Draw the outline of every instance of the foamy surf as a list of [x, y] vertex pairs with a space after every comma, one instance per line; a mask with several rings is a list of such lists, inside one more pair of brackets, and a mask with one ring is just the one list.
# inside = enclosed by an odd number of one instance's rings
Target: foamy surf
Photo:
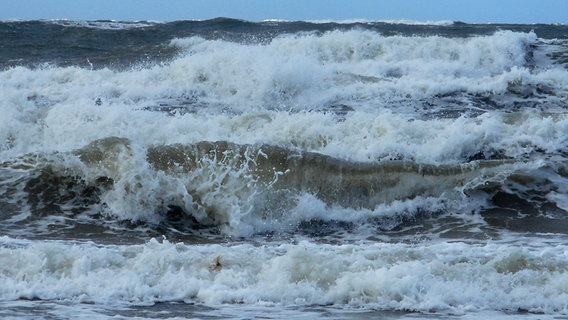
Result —
[[272, 244], [259, 247], [249, 244], [188, 246], [180, 243], [152, 240], [144, 244], [132, 246], [100, 246], [90, 243], [67, 244], [59, 242], [36, 243], [3, 237], [0, 256], [12, 258], [2, 265], [4, 285], [0, 291], [3, 300], [34, 299], [101, 304], [185, 302], [215, 306], [228, 303], [251, 304], [269, 304], [279, 308], [290, 306], [333, 305], [337, 307], [449, 313], [460, 314], [489, 310], [516, 311], [521, 310], [540, 313], [566, 312], [565, 286], [567, 280], [566, 259], [567, 249], [565, 245], [528, 244], [523, 248], [513, 248], [503, 243], [474, 244], [454, 243], [433, 243], [426, 247], [406, 244], [370, 243], [335, 245], [315, 244], [304, 240], [296, 244]]

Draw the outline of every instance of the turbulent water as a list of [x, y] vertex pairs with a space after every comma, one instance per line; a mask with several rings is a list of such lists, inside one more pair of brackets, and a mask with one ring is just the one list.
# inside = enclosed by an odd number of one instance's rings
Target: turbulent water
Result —
[[462, 23], [310, 22], [267, 21], [258, 23], [227, 19], [163, 23], [99, 21], [0, 21], [0, 316], [4, 318], [98, 319], [165, 318], [443, 318], [568, 318], [568, 25], [471, 25]]

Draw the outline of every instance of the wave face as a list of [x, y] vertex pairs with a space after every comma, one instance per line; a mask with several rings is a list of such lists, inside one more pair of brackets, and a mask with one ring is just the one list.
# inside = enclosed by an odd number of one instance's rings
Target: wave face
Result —
[[185, 317], [180, 308], [197, 317], [252, 316], [270, 311], [283, 316], [329, 316], [338, 312], [356, 316], [412, 317], [414, 312], [481, 317], [514, 317], [526, 312], [553, 317], [566, 314], [568, 175], [568, 27], [560, 25], [470, 25], [461, 23], [343, 22], [268, 21], [257, 23], [223, 18], [203, 21], [149, 22], [85, 21], [36, 21], [0, 22], [0, 225], [0, 310], [2, 317], [36, 316], [34, 309], [64, 317], [79, 310], [100, 317], [111, 314]]

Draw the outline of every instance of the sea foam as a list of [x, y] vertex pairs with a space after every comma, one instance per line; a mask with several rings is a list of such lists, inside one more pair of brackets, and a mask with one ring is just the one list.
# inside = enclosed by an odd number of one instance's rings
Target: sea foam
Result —
[[373, 243], [334, 246], [305, 242], [257, 247], [248, 244], [191, 246], [155, 240], [136, 246], [110, 246], [100, 247], [88, 243], [68, 244], [56, 242], [30, 242], [3, 237], [0, 257], [11, 257], [2, 266], [0, 296], [3, 300], [20, 298], [108, 304], [169, 302], [180, 301], [202, 303], [212, 306], [225, 303], [257, 304], [261, 302], [284, 306], [332, 305], [353, 308], [458, 313], [488, 310], [545, 312], [567, 312], [564, 289], [567, 283], [566, 247], [562, 245], [541, 247], [532, 245], [522, 248], [514, 248], [496, 243], [473, 245], [458, 243], [436, 243], [424, 248], [406, 244]]

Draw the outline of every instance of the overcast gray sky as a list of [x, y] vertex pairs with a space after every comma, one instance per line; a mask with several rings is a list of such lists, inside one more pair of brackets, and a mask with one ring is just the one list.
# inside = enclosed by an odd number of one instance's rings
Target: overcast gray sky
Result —
[[0, 20], [15, 19], [26, 20], [41, 19], [102, 20], [150, 20], [163, 21], [205, 19], [217, 17], [228, 17], [256, 21], [268, 19], [303, 20], [341, 20], [356, 19], [379, 20], [399, 20], [403, 19], [420, 21], [449, 20], [476, 23], [498, 22], [505, 23], [568, 23], [568, 0], [353, 0], [349, 1], [327, 0], [172, 0], [165, 1], [149, 0], [0, 0]]

